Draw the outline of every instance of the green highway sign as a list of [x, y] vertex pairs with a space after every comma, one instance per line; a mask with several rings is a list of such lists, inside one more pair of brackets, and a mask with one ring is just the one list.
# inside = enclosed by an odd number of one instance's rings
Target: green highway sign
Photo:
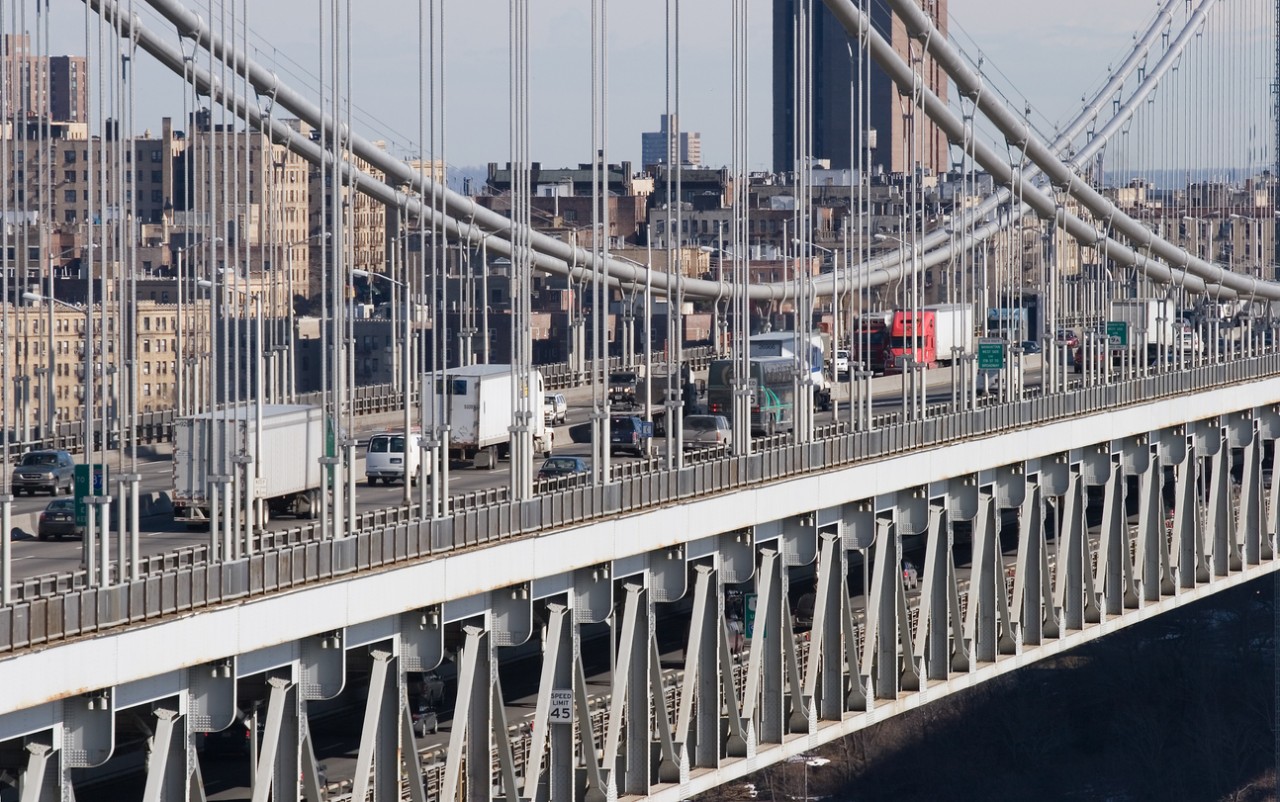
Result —
[[988, 340], [979, 342], [977, 353], [978, 370], [987, 370], [1004, 369], [1006, 362], [1006, 344], [1002, 341], [994, 341]]
[[[75, 495], [75, 522], [77, 526], [87, 526], [87, 506], [85, 502], [85, 497], [98, 497], [106, 495], [109, 489], [108, 470], [107, 466], [103, 464], [76, 464], [74, 468], [73, 484]], [[92, 482], [90, 480], [90, 467], [93, 469]]]
[[1129, 346], [1128, 330], [1129, 332], [1129, 323], [1122, 321], [1109, 321], [1106, 325], [1106, 332], [1109, 337], [1117, 339], [1120, 345], [1125, 346]]
[[754, 634], [754, 628], [757, 604], [758, 600], [758, 594], [752, 593], [748, 593], [743, 595], [744, 605], [744, 634], [746, 639], [751, 639]]

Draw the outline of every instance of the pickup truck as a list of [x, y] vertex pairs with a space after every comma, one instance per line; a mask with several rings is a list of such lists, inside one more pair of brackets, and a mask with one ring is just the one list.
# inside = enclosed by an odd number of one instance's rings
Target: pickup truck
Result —
[[617, 416], [610, 419], [610, 454], [616, 454], [621, 451], [628, 451], [638, 456], [643, 457], [648, 455], [654, 433], [653, 424], [635, 416]]

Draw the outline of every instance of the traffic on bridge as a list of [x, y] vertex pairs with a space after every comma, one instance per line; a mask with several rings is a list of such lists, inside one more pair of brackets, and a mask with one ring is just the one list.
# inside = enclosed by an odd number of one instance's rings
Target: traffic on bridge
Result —
[[[524, 0], [485, 0], [459, 13], [419, 0], [413, 21], [353, 17], [351, 0], [263, 9], [248, 0], [61, 0], [0, 14], [0, 532], [0, 800], [608, 800], [631, 796], [678, 802], [782, 761], [811, 761], [813, 747], [1276, 570], [1280, 487], [1270, 479], [1280, 424], [1279, 16], [1274, 3], [1165, 0], [1129, 21], [1107, 70], [1064, 109], [1051, 109], [953, 26], [945, 0], [733, 0], [714, 10], [667, 0], [664, 16], [589, 0], [589, 23], [552, 46], [543, 30], [558, 12]], [[632, 105], [661, 105], [660, 131], [640, 133], [641, 159], [626, 159]], [[543, 49], [584, 62], [557, 70], [574, 109], [546, 100]], [[615, 44], [624, 30], [663, 46], [638, 67]], [[366, 80], [372, 62], [397, 65], [395, 79]]]

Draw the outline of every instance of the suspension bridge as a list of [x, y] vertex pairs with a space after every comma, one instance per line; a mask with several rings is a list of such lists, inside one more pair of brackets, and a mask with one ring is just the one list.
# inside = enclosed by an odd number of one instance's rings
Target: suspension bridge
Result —
[[[973, 686], [1275, 571], [1280, 492], [1270, 468], [1280, 428], [1276, 185], [1277, 9], [1261, 2], [1164, 1], [1068, 119], [1048, 121], [949, 26], [945, 2], [779, 1], [772, 20], [792, 59], [790, 167], [774, 178], [786, 197], [765, 205], [751, 167], [751, 28], [766, 16], [749, 0], [724, 4], [732, 141], [714, 209], [682, 193], [695, 170], [657, 169], [643, 245], [619, 235], [610, 159], [609, 3], [591, 0], [591, 129], [584, 226], [544, 218], [533, 159], [530, 44], [537, 4], [507, 4], [508, 59], [509, 188], [477, 197], [450, 181], [445, 4], [418, 3], [418, 143], [395, 154], [351, 96], [348, 3], [320, 4], [316, 75], [274, 54], [249, 31], [247, 2], [199, 9], [174, 0], [83, 0], [91, 121], [54, 119], [55, 82], [49, 28], [76, 3], [0, 13], [9, 46], [0, 74], [8, 98], [0, 164], [6, 251], [0, 259], [4, 476], [0, 529], [37, 525], [38, 503], [19, 500], [15, 459], [30, 448], [71, 450], [82, 465], [110, 467], [105, 487], [77, 495], [87, 512], [80, 543], [6, 539], [0, 549], [0, 751], [22, 802], [92, 797], [94, 785], [132, 774], [144, 800], [204, 799], [215, 733], [243, 736], [251, 799], [686, 799]], [[320, 453], [185, 451], [173, 434], [194, 416], [245, 422], [285, 406], [321, 409]], [[764, 387], [753, 377], [752, 337], [767, 323], [851, 354], [847, 371], [825, 366], [829, 411], [800, 360], [779, 389], [794, 405], [782, 430], [757, 431]], [[500, 470], [460, 468], [451, 377], [484, 361], [508, 366]], [[361, 443], [388, 425], [421, 429], [420, 481], [358, 487]], [[838, 30], [848, 64], [846, 153], [815, 152], [821, 45]], [[132, 93], [139, 69], [173, 73], [188, 131], [139, 134]], [[309, 460], [321, 478], [315, 520], [274, 520], [258, 492], [291, 462]], [[213, 510], [205, 532], [159, 524], [184, 459], [202, 460]], [[341, 778], [321, 766], [311, 720], [339, 708], [361, 711], [356, 758]], [[686, 441], [685, 416], [705, 416], [696, 380], [727, 364], [726, 441], [705, 449]], [[536, 358], [543, 289], [566, 290], [563, 361]], [[922, 334], [900, 323], [965, 307], [964, 345], [927, 355]], [[674, 0], [665, 16], [667, 120], [679, 120], [681, 24]], [[610, 441], [617, 412], [664, 431], [623, 458]], [[545, 422], [558, 452], [582, 457], [580, 474], [541, 475]], [[376, 329], [353, 289], [389, 286], [386, 325]], [[895, 123], [866, 136], [877, 105], [876, 80], [892, 87]], [[547, 420], [538, 384], [565, 395], [570, 427]], [[646, 400], [623, 410], [610, 378], [622, 372]], [[875, 362], [868, 318], [879, 316], [893, 359]], [[377, 358], [391, 365], [385, 383], [358, 380]], [[35, 45], [20, 61], [12, 44], [31, 29]], [[1023, 322], [1022, 336], [997, 336], [1010, 319]], [[891, 149], [905, 170], [877, 168]]]

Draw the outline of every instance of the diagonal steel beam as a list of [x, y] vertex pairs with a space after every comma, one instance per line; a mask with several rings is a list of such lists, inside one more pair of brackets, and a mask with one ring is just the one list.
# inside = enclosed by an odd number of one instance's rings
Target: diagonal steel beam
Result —
[[[381, 712], [384, 705], [383, 699], [393, 655], [389, 651], [375, 650], [371, 653], [372, 662], [366, 706], [353, 781], [352, 799], [364, 800], [368, 794], [371, 772], [375, 769], [374, 756], [380, 735]], [[393, 767], [380, 765], [375, 768], [380, 773], [394, 769]]]
[[292, 682], [286, 678], [272, 677], [267, 681], [270, 687], [267, 716], [262, 739], [262, 745], [255, 770], [252, 802], [267, 802], [271, 797], [271, 792], [286, 703]]
[[48, 763], [50, 755], [54, 752], [52, 746], [42, 743], [32, 742], [25, 745], [27, 753], [27, 762], [22, 778], [22, 790], [20, 802], [41, 802]]
[[[308, 719], [303, 729], [301, 745], [302, 757], [302, 789], [305, 802], [325, 802], [326, 798], [325, 790], [322, 786], [321, 782], [319, 766], [316, 760], [314, 747]], [[404, 714], [409, 715], [407, 706]], [[304, 718], [306, 708], [304, 703]]]
[[556, 673], [565, 620], [568, 607], [558, 604], [548, 604], [548, 620], [538, 694], [536, 702], [532, 736], [529, 746], [529, 754], [526, 766], [524, 798], [534, 799], [541, 776], [547, 745], [551, 691], [555, 688]]
[[611, 690], [610, 708], [603, 753], [603, 766], [610, 775], [616, 762], [622, 734], [624, 713], [630, 689], [630, 676], [633, 654], [638, 642], [636, 629], [640, 606], [644, 599], [643, 585], [628, 583], [625, 587], [624, 609]]
[[1243, 537], [1243, 561], [1249, 565], [1259, 565], [1262, 559], [1263, 523], [1263, 475], [1261, 463], [1262, 442], [1256, 425], [1251, 438], [1244, 448], [1244, 461], [1238, 508], [1237, 545]]
[[684, 745], [688, 740], [688, 733], [692, 721], [694, 704], [698, 686], [697, 679], [702, 666], [701, 653], [703, 646], [704, 622], [707, 612], [707, 600], [715, 568], [700, 564], [695, 568], [696, 576], [695, 592], [687, 648], [685, 654], [685, 665], [676, 725], [675, 740], [677, 744]]
[[416, 738], [413, 728], [412, 713], [408, 705], [407, 687], [402, 686], [400, 725], [400, 736], [403, 747], [401, 756], [404, 766], [405, 776], [410, 802], [427, 802], [427, 795]]
[[175, 724], [180, 715], [177, 711], [157, 708], [154, 712], [157, 720], [153, 735], [148, 740], [147, 774], [142, 802], [161, 802], [165, 785], [165, 779], [170, 751], [170, 746]]
[[459, 782], [463, 765], [463, 754], [468, 742], [468, 726], [474, 687], [477, 683], [476, 670], [479, 663], [479, 653], [486, 633], [481, 627], [464, 626], [465, 641], [462, 651], [462, 662], [458, 672], [458, 688], [446, 760], [445, 781], [441, 789], [441, 799], [454, 800], [458, 798]]

